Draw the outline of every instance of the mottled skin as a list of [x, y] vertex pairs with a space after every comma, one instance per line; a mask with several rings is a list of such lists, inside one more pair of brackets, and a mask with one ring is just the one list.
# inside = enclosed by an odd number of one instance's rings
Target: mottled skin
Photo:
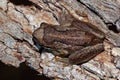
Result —
[[92, 26], [92, 25], [81, 22], [77, 20], [73, 19], [74, 20], [70, 22], [72, 23], [65, 26], [61, 25], [60, 26], [52, 25], [44, 23], [42, 23], [40, 28], [36, 30], [33, 34], [35, 41], [41, 45], [47, 48], [50, 48], [53, 53], [54, 54], [58, 56], [67, 57], [69, 58], [69, 62], [72, 64], [80, 64], [88, 61], [104, 50], [103, 43], [104, 38], [104, 34], [97, 29]]

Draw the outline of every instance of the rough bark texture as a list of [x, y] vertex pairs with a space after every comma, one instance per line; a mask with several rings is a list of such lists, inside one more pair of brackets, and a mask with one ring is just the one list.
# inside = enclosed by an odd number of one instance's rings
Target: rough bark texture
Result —
[[[116, 26], [119, 32], [120, 24], [120, 0], [0, 0], [0, 60], [6, 64], [9, 64], [16, 67], [19, 67], [20, 63], [26, 62], [28, 66], [32, 67], [34, 69], [39, 72], [39, 73], [54, 79], [55, 80], [101, 80], [99, 79], [108, 80], [120, 80], [120, 48], [113, 46], [114, 45], [118, 45], [119, 47], [120, 37], [118, 33], [114, 33], [110, 31], [107, 27], [112, 26], [114, 29]], [[39, 28], [41, 23], [45, 22], [51, 24], [60, 25], [58, 24], [62, 23], [61, 18], [62, 18], [66, 17], [64, 15], [66, 11], [79, 20], [93, 25], [105, 33], [111, 32], [109, 33], [116, 35], [111, 40], [111, 36], [109, 35], [106, 36], [107, 40], [103, 42], [105, 46], [105, 51], [100, 54], [93, 59], [86, 63], [81, 65], [67, 65], [64, 63], [57, 61], [61, 57], [55, 56], [51, 53], [44, 52], [40, 54], [32, 39], [32, 33], [38, 28]], [[107, 41], [108, 40], [113, 43], [112, 44]]]

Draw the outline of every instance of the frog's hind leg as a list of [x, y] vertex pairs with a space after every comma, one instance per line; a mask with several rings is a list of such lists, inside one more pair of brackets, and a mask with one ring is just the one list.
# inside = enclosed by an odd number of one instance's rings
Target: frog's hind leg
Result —
[[104, 50], [104, 47], [102, 43], [98, 44], [92, 46], [89, 46], [84, 48], [79, 51], [77, 51], [69, 56], [69, 62], [72, 64], [79, 64], [89, 61], [91, 59]]

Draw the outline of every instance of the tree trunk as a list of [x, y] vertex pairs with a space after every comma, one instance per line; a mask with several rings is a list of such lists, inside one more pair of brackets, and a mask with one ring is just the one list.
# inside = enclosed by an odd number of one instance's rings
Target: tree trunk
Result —
[[[38, 71], [40, 75], [44, 75], [55, 80], [102, 80], [100, 79], [107, 80], [120, 80], [120, 48], [119, 50], [120, 42], [120, 38], [119, 34], [120, 28], [120, 0], [0, 0], [0, 34], [1, 32], [0, 39], [0, 60], [4, 63], [8, 65], [8, 64], [16, 67], [20, 67], [20, 64], [25, 62], [28, 66], [32, 67], [35, 71]], [[66, 21], [63, 19], [71, 18], [68, 16], [66, 17], [66, 13], [79, 20], [80, 21], [87, 23], [85, 24], [90, 24], [101, 31], [105, 34], [106, 40], [104, 41], [104, 45], [105, 51], [101, 53], [91, 60], [81, 65], [69, 65], [58, 61], [59, 57], [61, 60], [61, 57], [55, 56], [51, 53], [45, 51], [41, 53], [40, 53], [38, 49], [35, 45], [33, 39], [32, 33], [38, 28], [40, 27], [41, 23], [45, 22], [46, 23], [54, 25], [59, 25], [64, 23]]]

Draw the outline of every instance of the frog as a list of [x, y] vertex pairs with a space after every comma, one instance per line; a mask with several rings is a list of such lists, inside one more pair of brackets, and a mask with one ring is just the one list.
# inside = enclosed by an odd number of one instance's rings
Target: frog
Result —
[[56, 56], [59, 56], [63, 58], [67, 58], [70, 64], [82, 64], [87, 62], [103, 51], [104, 51], [104, 45], [103, 43], [105, 38], [105, 34], [103, 33], [91, 24], [75, 19], [72, 19], [68, 24], [62, 25], [56, 25], [50, 24], [43, 22], [40, 27], [41, 28], [36, 29], [33, 33], [33, 38], [35, 42], [47, 49], [50, 49], [52, 53]]

